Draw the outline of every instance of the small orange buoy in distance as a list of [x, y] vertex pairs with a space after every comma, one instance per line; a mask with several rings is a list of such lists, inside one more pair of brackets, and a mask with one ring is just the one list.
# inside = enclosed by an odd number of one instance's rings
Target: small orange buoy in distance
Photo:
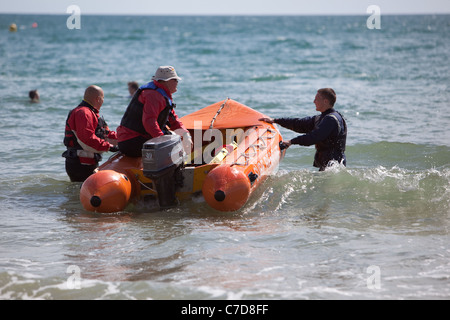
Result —
[[111, 170], [102, 170], [88, 177], [82, 185], [80, 192], [80, 200], [83, 206], [86, 210], [104, 213], [109, 213], [122, 211], [127, 205], [131, 195], [131, 184], [127, 176], [121, 173]]
[[206, 202], [213, 208], [220, 211], [235, 211], [241, 208], [248, 200], [250, 193], [251, 185], [248, 177], [241, 171], [234, 167], [227, 165], [220, 165], [212, 170], [206, 177], [202, 188], [202, 192]]
[[38, 26], [38, 25], [35, 21], [32, 25], [32, 28], [37, 28]]
[[15, 23], [11, 23], [13, 24], [10, 24], [9, 29], [10, 32], [16, 32], [17, 30], [17, 25]]

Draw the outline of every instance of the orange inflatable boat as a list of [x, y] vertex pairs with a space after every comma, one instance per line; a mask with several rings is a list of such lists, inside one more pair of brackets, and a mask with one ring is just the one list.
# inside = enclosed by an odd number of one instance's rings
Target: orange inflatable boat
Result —
[[185, 143], [179, 134], [167, 135], [148, 140], [143, 147], [141, 158], [131, 158], [117, 153], [99, 167], [99, 171], [90, 176], [82, 185], [80, 192], [80, 201], [86, 210], [105, 213], [123, 211], [129, 203], [150, 197], [157, 198], [160, 208], [172, 207], [193, 196], [202, 194], [208, 205], [219, 211], [236, 211], [245, 205], [253, 191], [264, 181], [266, 177], [277, 170], [280, 162], [284, 156], [285, 150], [279, 150], [282, 138], [276, 125], [258, 121], [265, 115], [233, 100], [227, 99], [180, 118], [190, 133], [193, 145]]

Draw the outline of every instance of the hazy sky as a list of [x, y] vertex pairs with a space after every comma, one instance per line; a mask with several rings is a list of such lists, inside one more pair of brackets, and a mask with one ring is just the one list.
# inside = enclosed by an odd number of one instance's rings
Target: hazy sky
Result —
[[141, 14], [145, 15], [176, 14], [202, 15], [207, 14], [244, 14], [248, 15], [257, 14], [294, 14], [298, 15], [313, 14], [321, 15], [340, 14], [349, 14], [366, 15], [368, 5], [379, 5], [382, 14], [450, 13], [450, 0], [155, 0], [123, 0], [117, 1], [109, 0], [0, 0], [0, 13], [36, 13], [67, 14], [67, 8], [71, 5], [79, 5], [82, 14]]

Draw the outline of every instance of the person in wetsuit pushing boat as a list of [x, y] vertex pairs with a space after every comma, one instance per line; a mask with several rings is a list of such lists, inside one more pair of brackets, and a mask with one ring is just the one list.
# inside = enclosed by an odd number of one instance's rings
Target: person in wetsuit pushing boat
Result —
[[276, 123], [286, 128], [299, 133], [306, 133], [293, 139], [281, 142], [281, 147], [286, 148], [294, 144], [305, 146], [315, 145], [316, 151], [313, 165], [319, 168], [320, 171], [324, 171], [326, 167], [331, 165], [334, 160], [346, 166], [346, 160], [345, 151], [347, 132], [347, 125], [345, 120], [341, 114], [333, 108], [336, 100], [336, 94], [334, 90], [330, 88], [323, 88], [318, 90], [314, 100], [315, 107], [321, 114], [316, 116], [301, 118], [261, 118], [258, 120], [270, 123]]

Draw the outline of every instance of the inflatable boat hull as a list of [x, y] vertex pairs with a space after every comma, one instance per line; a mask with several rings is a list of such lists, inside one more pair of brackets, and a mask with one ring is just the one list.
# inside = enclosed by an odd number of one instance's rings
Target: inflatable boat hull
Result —
[[[251, 195], [269, 175], [275, 173], [286, 152], [279, 147], [282, 138], [277, 126], [257, 120], [267, 116], [228, 98], [184, 117], [180, 119], [190, 132], [195, 147], [180, 170], [182, 178], [182, 184], [176, 188], [176, 197], [181, 201], [188, 199], [194, 195], [202, 194], [209, 206], [220, 211], [237, 211], [245, 205]], [[118, 212], [124, 210], [129, 203], [149, 196], [158, 197], [154, 182], [144, 175], [142, 158], [130, 158], [119, 153], [114, 155], [99, 167], [98, 172], [90, 176], [83, 184], [80, 190], [80, 201], [86, 210], [98, 212]]]

